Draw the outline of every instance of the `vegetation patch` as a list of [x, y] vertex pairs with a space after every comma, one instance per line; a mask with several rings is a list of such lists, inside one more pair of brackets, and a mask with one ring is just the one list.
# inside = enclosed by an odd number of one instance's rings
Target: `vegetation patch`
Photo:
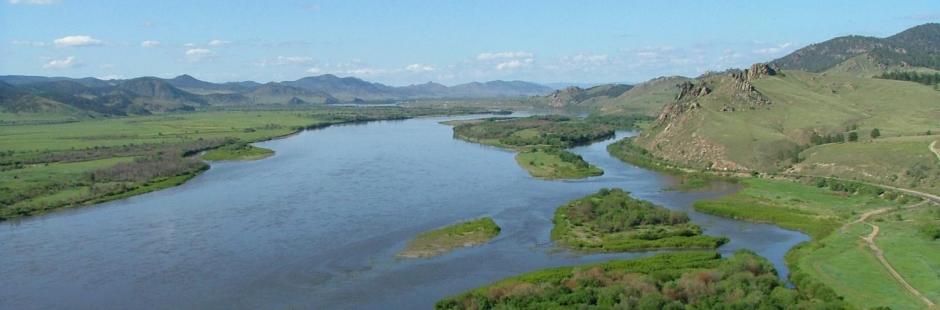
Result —
[[715, 248], [727, 242], [727, 238], [721, 238], [702, 235], [702, 230], [698, 225], [692, 224], [685, 213], [669, 210], [646, 201], [634, 199], [626, 192], [620, 189], [603, 189], [596, 193], [570, 202], [557, 209], [553, 221], [555, 225], [551, 234], [552, 240], [563, 246], [583, 251], [628, 251], [670, 248]]
[[776, 272], [768, 261], [751, 252], [740, 251], [724, 260], [715, 252], [685, 252], [664, 254], [632, 260], [617, 260], [601, 263], [541, 270], [516, 276], [439, 301], [436, 305], [436, 309], [559, 309], [570, 308], [601, 309], [838, 309], [847, 307], [839, 299], [832, 296], [816, 296], [788, 288], [778, 279]]
[[678, 184], [676, 184], [675, 189], [682, 190], [692, 190], [708, 186], [712, 181], [719, 180], [730, 182], [737, 182], [736, 178], [723, 176], [696, 171], [689, 169], [683, 169], [676, 165], [662, 158], [656, 156], [647, 150], [634, 144], [634, 138], [626, 138], [608, 145], [607, 150], [613, 156], [623, 161], [639, 167], [670, 174], [678, 178]]
[[212, 161], [233, 160], [256, 160], [266, 158], [273, 155], [274, 151], [264, 148], [257, 147], [246, 143], [235, 143], [215, 149], [207, 151], [202, 157], [203, 159]]
[[529, 147], [538, 146], [549, 146], [561, 148], [567, 148], [611, 137], [614, 135], [614, 130], [606, 124], [590, 122], [563, 116], [534, 116], [522, 118], [490, 118], [477, 121], [459, 123], [453, 127], [455, 137], [468, 141], [515, 150], [524, 150]]
[[603, 170], [584, 161], [582, 157], [565, 150], [554, 148], [539, 148], [526, 151], [517, 154], [516, 159], [520, 166], [527, 170], [534, 177], [548, 179], [577, 179], [603, 175]]
[[501, 230], [491, 218], [487, 217], [455, 224], [422, 233], [410, 242], [397, 256], [407, 258], [423, 258], [437, 256], [448, 252], [458, 248], [474, 246], [486, 243], [497, 236]]

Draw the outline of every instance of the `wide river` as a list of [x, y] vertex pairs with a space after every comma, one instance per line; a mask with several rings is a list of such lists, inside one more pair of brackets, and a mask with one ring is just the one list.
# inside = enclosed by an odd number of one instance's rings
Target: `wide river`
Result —
[[[430, 308], [438, 299], [506, 277], [542, 268], [648, 255], [644, 253], [583, 255], [556, 248], [549, 239], [552, 215], [557, 206], [603, 188], [623, 188], [638, 197], [686, 213], [709, 234], [728, 236], [732, 241], [719, 249], [723, 254], [746, 248], [768, 257], [785, 276], [784, 253], [807, 236], [770, 225], [746, 223], [697, 213], [690, 208], [695, 200], [717, 197], [735, 191], [735, 185], [718, 184], [704, 191], [686, 192], [669, 191], [671, 177], [631, 166], [609, 156], [605, 148], [613, 139], [572, 150], [606, 171], [605, 175], [578, 181], [548, 181], [533, 179], [516, 163], [512, 152], [453, 139], [450, 126], [438, 124], [447, 117], [335, 126], [258, 144], [276, 151], [276, 156], [255, 162], [214, 162], [210, 170], [179, 187], [98, 205], [0, 224], [0, 309], [168, 309], [297, 308], [338, 309], [353, 308], [400, 309]], [[462, 249], [436, 258], [416, 260], [395, 259], [395, 254], [417, 233], [454, 222], [489, 215], [502, 227], [502, 233], [488, 245]], [[631, 133], [618, 133], [619, 139]]]

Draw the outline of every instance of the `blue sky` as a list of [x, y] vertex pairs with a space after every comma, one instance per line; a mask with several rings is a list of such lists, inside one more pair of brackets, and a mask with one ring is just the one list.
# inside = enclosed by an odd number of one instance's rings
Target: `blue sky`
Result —
[[399, 85], [435, 81], [447, 84], [498, 79], [543, 82], [637, 82], [664, 75], [694, 75], [773, 59], [808, 44], [847, 34], [887, 36], [919, 24], [940, 21], [940, 1], [600, 1], [199, 1], [1, 0], [0, 15], [0, 73], [75, 77], [124, 78], [140, 76], [170, 77], [185, 73], [214, 82], [243, 80], [278, 81], [328, 73]]

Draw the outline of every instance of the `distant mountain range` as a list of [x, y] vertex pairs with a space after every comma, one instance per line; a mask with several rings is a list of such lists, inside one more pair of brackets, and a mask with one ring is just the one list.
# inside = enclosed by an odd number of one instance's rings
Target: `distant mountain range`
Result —
[[251, 81], [216, 83], [199, 80], [189, 75], [182, 75], [169, 79], [146, 77], [122, 80], [103, 80], [95, 78], [76, 78], [8, 75], [0, 77], [0, 110], [7, 112], [58, 112], [71, 113], [77, 111], [110, 115], [148, 114], [161, 112], [193, 110], [199, 107], [212, 106], [283, 104], [301, 105], [306, 104], [334, 104], [348, 102], [365, 102], [444, 98], [479, 98], [524, 97], [545, 95], [555, 90], [547, 86], [523, 81], [492, 81], [483, 83], [475, 82], [451, 86], [430, 82], [421, 84], [398, 87], [371, 82], [352, 77], [343, 77], [328, 74], [317, 76], [305, 77], [294, 81], [272, 82], [263, 84]]

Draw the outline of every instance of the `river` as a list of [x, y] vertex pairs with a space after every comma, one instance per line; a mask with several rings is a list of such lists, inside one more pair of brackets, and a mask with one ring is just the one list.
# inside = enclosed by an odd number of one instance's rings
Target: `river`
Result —
[[[668, 191], [673, 181], [669, 176], [628, 165], [610, 156], [605, 149], [614, 139], [572, 149], [606, 172], [603, 176], [576, 181], [549, 181], [533, 179], [515, 162], [513, 152], [453, 139], [451, 128], [438, 122], [462, 117], [431, 117], [328, 127], [257, 144], [277, 151], [273, 157], [253, 162], [216, 162], [211, 169], [181, 186], [113, 202], [14, 221], [0, 223], [0, 309], [91, 309], [114, 308], [155, 309], [309, 308], [320, 309], [403, 309], [428, 308], [441, 298], [512, 275], [543, 268], [641, 256], [653, 253], [630, 253], [583, 255], [555, 248], [549, 238], [552, 214], [559, 205], [604, 188], [624, 188], [635, 196], [686, 213], [709, 234], [728, 236], [731, 241], [718, 250], [726, 254], [745, 247], [769, 259], [785, 277], [784, 253], [808, 236], [770, 225], [741, 222], [702, 214], [691, 210], [691, 202], [733, 192], [736, 185], [720, 183], [699, 192]], [[416, 260], [397, 259], [393, 256], [417, 233], [454, 222], [489, 215], [503, 228], [501, 234], [489, 244], [459, 250], [436, 258]], [[617, 139], [632, 134], [620, 131]]]

